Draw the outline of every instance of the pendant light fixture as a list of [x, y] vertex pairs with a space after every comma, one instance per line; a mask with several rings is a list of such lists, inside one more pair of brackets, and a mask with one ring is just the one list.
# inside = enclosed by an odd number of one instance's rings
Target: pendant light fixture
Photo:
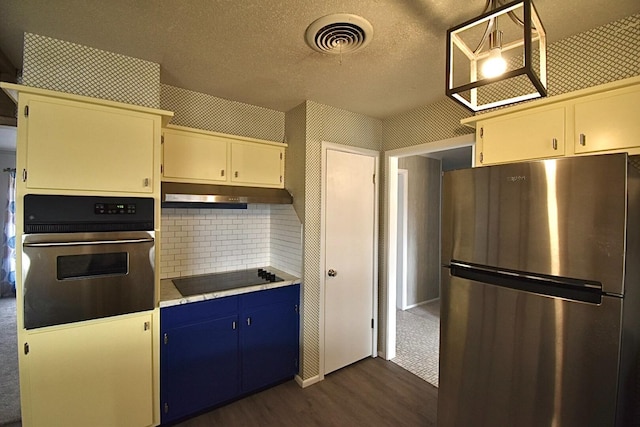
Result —
[[487, 0], [483, 14], [476, 18], [449, 29], [447, 33], [447, 77], [446, 94], [474, 112], [506, 105], [547, 95], [546, 72], [546, 34], [536, 10], [531, 0], [520, 0], [502, 4], [501, 0]]

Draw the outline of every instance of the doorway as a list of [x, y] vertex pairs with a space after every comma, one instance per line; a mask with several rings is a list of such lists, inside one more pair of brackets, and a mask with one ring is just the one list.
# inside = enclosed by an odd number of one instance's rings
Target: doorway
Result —
[[[385, 235], [387, 243], [385, 247], [385, 258], [387, 262], [386, 281], [385, 287], [387, 292], [385, 357], [388, 361], [396, 358], [397, 330], [398, 324], [405, 325], [406, 318], [415, 319], [412, 315], [423, 316], [415, 324], [426, 324], [426, 320], [435, 321], [435, 327], [430, 325], [431, 334], [435, 334], [436, 358], [437, 360], [437, 336], [439, 328], [439, 294], [440, 236], [439, 223], [435, 235], [430, 236], [432, 245], [435, 241], [436, 247], [430, 256], [436, 257], [437, 275], [435, 293], [431, 292], [429, 299], [405, 305], [405, 310], [399, 313], [402, 317], [398, 320], [398, 283], [399, 271], [406, 262], [419, 263], [421, 259], [407, 260], [410, 250], [403, 254], [399, 251], [398, 220], [398, 205], [403, 199], [398, 193], [399, 160], [415, 156], [424, 156], [435, 160], [442, 165], [442, 170], [447, 170], [473, 166], [474, 148], [474, 135], [465, 135], [456, 138], [385, 152], [385, 161], [388, 179], [385, 190], [387, 197]], [[429, 203], [437, 204], [436, 209], [439, 214], [440, 200], [439, 191], [441, 187], [439, 178], [436, 196], [429, 196]], [[417, 355], [411, 359], [421, 362], [427, 358]], [[435, 384], [437, 384], [437, 362], [435, 368]], [[416, 334], [421, 337], [425, 334], [420, 330]], [[433, 344], [434, 340], [426, 340]], [[441, 179], [441, 173], [436, 176]], [[430, 373], [428, 378], [434, 378]], [[425, 375], [418, 375], [425, 379]]]
[[321, 283], [323, 322], [323, 357], [321, 362], [323, 375], [329, 373], [369, 356], [374, 356], [377, 352], [376, 338], [377, 276], [377, 214], [378, 198], [376, 180], [378, 165], [378, 152], [353, 148], [323, 142], [321, 258], [322, 278]]

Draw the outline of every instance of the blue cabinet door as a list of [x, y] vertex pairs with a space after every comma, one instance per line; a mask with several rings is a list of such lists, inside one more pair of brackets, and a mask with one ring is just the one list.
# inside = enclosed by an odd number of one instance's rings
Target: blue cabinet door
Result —
[[189, 415], [235, 397], [239, 394], [239, 364], [237, 315], [230, 315], [226, 317], [200, 321], [196, 323], [163, 328], [161, 355], [161, 406], [162, 422], [166, 423]]
[[299, 285], [287, 287], [247, 294], [240, 299], [241, 310], [240, 323], [241, 321], [240, 343], [242, 362], [242, 380], [241, 389], [244, 394], [293, 377], [298, 372], [299, 332], [299, 317], [298, 313], [299, 295]]

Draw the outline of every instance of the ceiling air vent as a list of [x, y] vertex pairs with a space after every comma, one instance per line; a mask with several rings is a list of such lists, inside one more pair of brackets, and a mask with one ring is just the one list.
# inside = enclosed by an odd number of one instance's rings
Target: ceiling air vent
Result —
[[373, 27], [367, 20], [359, 16], [351, 14], [332, 14], [320, 18], [313, 22], [306, 30], [306, 41], [311, 48], [322, 53], [335, 54], [341, 54], [352, 53], [365, 47], [371, 40], [373, 36]]

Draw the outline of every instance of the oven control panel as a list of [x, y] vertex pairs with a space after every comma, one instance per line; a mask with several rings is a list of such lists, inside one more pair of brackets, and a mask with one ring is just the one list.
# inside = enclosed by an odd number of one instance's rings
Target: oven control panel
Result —
[[126, 203], [96, 203], [95, 206], [94, 211], [96, 215], [126, 214], [136, 214], [136, 204]]

